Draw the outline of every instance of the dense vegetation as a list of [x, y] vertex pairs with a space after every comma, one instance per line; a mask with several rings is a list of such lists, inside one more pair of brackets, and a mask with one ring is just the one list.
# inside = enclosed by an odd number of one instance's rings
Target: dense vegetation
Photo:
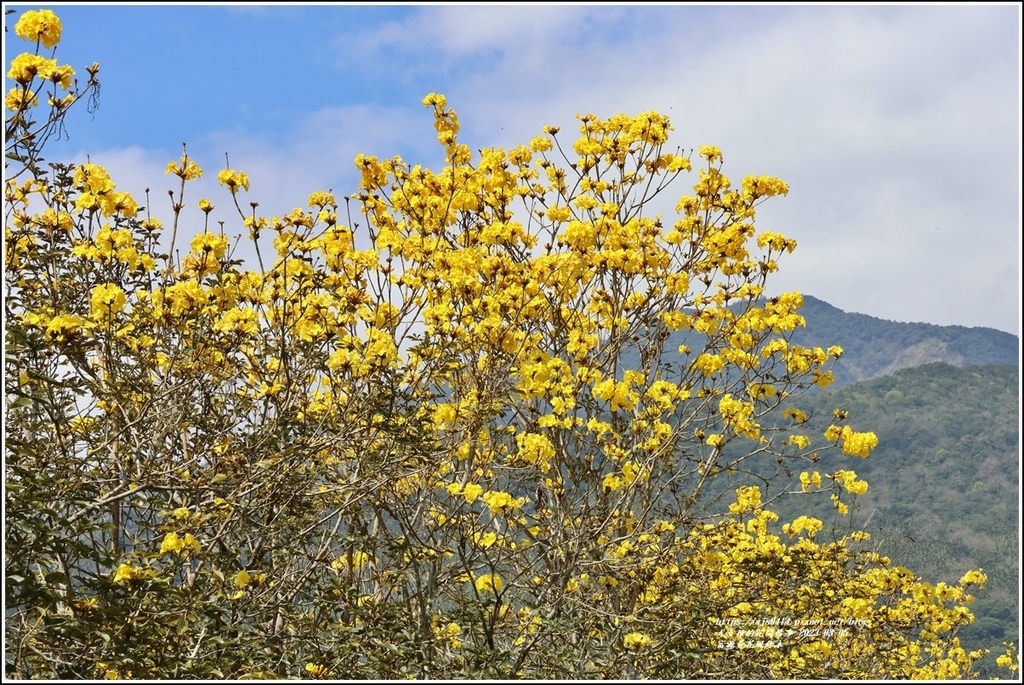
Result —
[[[446, 161], [438, 172], [395, 158], [355, 157], [362, 179], [350, 197], [361, 214], [343, 224], [335, 195], [318, 189], [286, 216], [260, 216], [245, 172], [228, 167], [217, 174], [225, 200], [190, 199], [191, 182], [205, 173], [186, 152], [165, 167], [174, 187], [166, 217], [121, 190], [101, 164], [47, 164], [43, 149], [72, 106], [99, 88], [95, 63], [83, 88], [54, 56], [63, 26], [50, 10], [24, 12], [12, 30], [29, 45], [8, 71], [5, 207], [5, 667], [9, 678], [713, 678], [970, 678], [985, 650], [966, 650], [957, 637], [987, 576], [972, 568], [951, 582], [929, 582], [877, 552], [870, 537], [851, 525], [835, 535], [819, 517], [779, 517], [775, 495], [789, 489], [824, 496], [840, 517], [869, 487], [856, 472], [879, 440], [850, 409], [801, 409], [810, 389], [829, 387], [842, 348], [794, 344], [793, 332], [804, 324], [799, 293], [763, 296], [794, 240], [754, 227], [758, 205], [789, 190], [779, 178], [749, 175], [735, 185], [724, 175], [721, 149], [702, 145], [695, 160], [668, 146], [671, 124], [662, 114], [579, 116], [579, 138], [566, 143], [553, 125], [523, 146], [473, 151], [458, 139], [459, 120], [440, 93], [424, 98]], [[650, 211], [651, 201], [688, 173], [696, 177], [669, 222]], [[766, 463], [774, 469], [756, 485], [731, 480]], [[1016, 669], [1015, 647], [994, 646], [1002, 666]], [[256, 264], [233, 258], [239, 241], [249, 241]], [[687, 350], [665, 346], [673, 334], [685, 335]]]
[[[842, 388], [829, 389], [804, 403], [819, 423], [839, 406], [874, 428], [880, 440], [877, 450], [857, 471], [872, 485], [859, 501], [854, 523], [875, 534], [881, 551], [927, 577], [952, 582], [968, 569], [982, 567], [990, 580], [973, 605], [978, 620], [960, 633], [972, 645], [1019, 639], [1020, 496], [1019, 367], [1014, 364], [958, 367], [934, 362]], [[819, 465], [827, 471], [832, 465], [832, 456], [824, 455]], [[823, 502], [817, 511], [825, 516], [828, 508]]]
[[[810, 498], [776, 475], [786, 467], [769, 460], [748, 463], [715, 490], [723, 498], [737, 485], [768, 482], [766, 497], [788, 493], [774, 505], [784, 520], [803, 513], [820, 518], [833, 535], [840, 536], [856, 528], [870, 532], [877, 550], [927, 578], [953, 582], [969, 568], [983, 568], [989, 580], [972, 605], [978, 620], [959, 631], [966, 644], [976, 647], [1000, 641], [1018, 641], [1020, 625], [1019, 578], [1020, 555], [1019, 536], [1019, 366], [1007, 364], [957, 367], [943, 363], [929, 363], [862, 382], [823, 390], [800, 403], [809, 416], [808, 425], [819, 430], [829, 424], [837, 407], [876, 429], [880, 444], [869, 459], [858, 465], [857, 472], [871, 487], [851, 505], [850, 516], [838, 516], [829, 498]], [[822, 454], [815, 467], [827, 473], [844, 465], [832, 455]], [[983, 677], [997, 677], [994, 655], [979, 664]], [[980, 337], [1004, 335], [995, 331], [974, 331]]]

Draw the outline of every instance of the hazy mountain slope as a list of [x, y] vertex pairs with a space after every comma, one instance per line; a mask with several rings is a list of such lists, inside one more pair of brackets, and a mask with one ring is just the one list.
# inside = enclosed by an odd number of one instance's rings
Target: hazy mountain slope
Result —
[[796, 329], [792, 341], [803, 346], [822, 346], [839, 345], [844, 348], [844, 358], [836, 373], [838, 385], [874, 378], [902, 369], [934, 362], [942, 362], [958, 367], [988, 364], [1019, 364], [1019, 337], [992, 328], [969, 328], [961, 326], [940, 326], [931, 324], [894, 322], [862, 314], [845, 312], [819, 299], [805, 295], [801, 311], [806, 321], [806, 328]]
[[[871, 531], [882, 552], [931, 581], [956, 582], [965, 571], [981, 566], [990, 577], [986, 589], [976, 593], [976, 623], [963, 633], [964, 639], [991, 647], [1019, 637], [1019, 523], [1020, 499], [1019, 366], [992, 365], [958, 368], [941, 362], [907, 369], [866, 382], [830, 389], [801, 401], [800, 406], [812, 411], [811, 423], [817, 433], [829, 424], [835, 407], [848, 410], [856, 430], [873, 430], [879, 437], [879, 446], [867, 460], [831, 453], [811, 467], [825, 473], [851, 468], [870, 483], [869, 491], [860, 499], [851, 520], [839, 523]], [[828, 500], [810, 503], [811, 498], [791, 498], [784, 509], [805, 514], [809, 508], [830, 523], [835, 518]]]
[[[966, 645], [996, 649], [1003, 640], [1019, 640], [1020, 416], [1019, 337], [995, 329], [894, 322], [845, 311], [807, 295], [802, 310], [807, 326], [794, 331], [791, 342], [804, 346], [843, 346], [844, 354], [835, 367], [836, 385], [800, 398], [797, 405], [813, 414], [807, 434], [820, 436], [838, 408], [848, 410], [855, 430], [876, 432], [881, 443], [868, 460], [828, 452], [817, 464], [789, 465], [795, 479], [773, 478], [783, 468], [775, 463], [744, 464], [768, 481], [766, 496], [800, 489], [795, 477], [802, 469], [831, 473], [839, 469], [854, 470], [871, 485], [849, 517], [837, 517], [828, 497], [791, 496], [772, 504], [784, 522], [802, 514], [819, 516], [837, 535], [848, 529], [868, 530], [881, 551], [932, 582], [956, 583], [965, 571], [981, 566], [990, 579], [986, 588], [976, 593], [976, 622], [962, 633]], [[730, 500], [730, 491], [741, 484], [766, 484], [764, 480], [738, 474], [715, 483], [707, 493], [709, 510]], [[666, 362], [683, 361], [674, 356], [678, 334], [669, 341]], [[985, 659], [994, 677], [994, 655]]]

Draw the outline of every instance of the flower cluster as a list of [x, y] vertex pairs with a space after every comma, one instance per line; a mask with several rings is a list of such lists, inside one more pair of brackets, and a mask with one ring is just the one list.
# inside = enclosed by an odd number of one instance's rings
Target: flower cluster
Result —
[[[579, 134], [569, 143], [556, 125], [517, 147], [473, 150], [459, 140], [460, 121], [443, 94], [426, 96], [443, 161], [440, 168], [358, 154], [359, 187], [347, 198], [317, 189], [279, 217], [241, 211], [236, 196], [251, 186], [246, 172], [229, 168], [216, 174], [228, 202], [184, 197], [204, 171], [185, 153], [165, 166], [172, 189], [168, 231], [97, 163], [78, 164], [52, 176], [29, 170], [6, 183], [8, 470], [10, 645], [32, 645], [10, 657], [19, 676], [246, 677], [373, 678], [591, 678], [704, 676], [893, 678], [969, 676], [975, 656], [962, 650], [954, 633], [971, 620], [968, 589], [982, 587], [984, 574], [968, 571], [957, 585], [930, 585], [865, 546], [866, 533], [830, 537], [821, 519], [800, 515], [781, 524], [771, 505], [777, 493], [829, 493], [839, 512], [868, 486], [850, 469], [800, 471], [822, 451], [865, 457], [879, 444], [874, 433], [854, 432], [842, 411], [820, 439], [796, 401], [810, 387], [828, 384], [842, 349], [796, 346], [790, 333], [804, 325], [799, 292], [767, 296], [766, 283], [796, 241], [755, 227], [758, 205], [789, 190], [779, 178], [749, 175], [734, 187], [716, 146], [701, 146], [695, 159], [667, 146], [673, 127], [662, 113], [579, 115]], [[60, 21], [47, 10], [23, 14], [14, 31], [38, 48], [11, 61], [11, 130], [42, 88], [66, 89], [74, 73], [37, 51], [60, 40]], [[858, 627], [752, 649], [729, 650], [750, 636], [726, 635], [708, 619], [822, 621]], [[672, 219], [654, 212], [650, 203], [685, 173], [694, 176]], [[352, 201], [362, 216], [338, 217], [341, 199]], [[765, 471], [758, 485], [728, 479]], [[26, 150], [42, 138], [17, 138]]]

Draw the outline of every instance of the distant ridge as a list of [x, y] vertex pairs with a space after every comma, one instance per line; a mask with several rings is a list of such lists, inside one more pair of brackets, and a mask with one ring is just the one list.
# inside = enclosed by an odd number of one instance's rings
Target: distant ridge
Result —
[[793, 333], [792, 342], [804, 346], [821, 346], [840, 345], [845, 353], [835, 369], [836, 384], [841, 386], [890, 374], [898, 370], [938, 362], [960, 367], [999, 364], [1019, 365], [1019, 338], [1009, 333], [990, 328], [939, 325], [923, 323], [905, 323], [886, 320], [863, 314], [846, 312], [826, 302], [804, 294], [804, 305], [800, 310], [806, 321], [806, 328], [799, 328]]

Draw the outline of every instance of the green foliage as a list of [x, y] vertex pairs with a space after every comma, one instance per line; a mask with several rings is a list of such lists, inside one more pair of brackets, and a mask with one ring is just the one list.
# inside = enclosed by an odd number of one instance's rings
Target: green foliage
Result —
[[[1019, 637], [1020, 494], [1019, 489], [1019, 367], [1007, 365], [957, 367], [941, 363], [932, 363], [840, 388], [828, 389], [802, 402], [816, 428], [827, 424], [837, 406], [874, 428], [880, 444], [870, 458], [855, 466], [858, 474], [870, 483], [869, 491], [858, 499], [854, 521], [836, 521], [872, 532], [881, 552], [927, 578], [953, 582], [970, 568], [984, 568], [989, 580], [973, 608], [979, 621], [961, 630], [965, 645], [975, 648], [992, 644], [991, 635], [1015, 642]], [[806, 497], [796, 497], [779, 507], [781, 512], [810, 511], [830, 519], [831, 504], [825, 498], [809, 504]], [[838, 465], [834, 455], [823, 455], [816, 467], [826, 471]], [[993, 654], [984, 663], [994, 665]]]

